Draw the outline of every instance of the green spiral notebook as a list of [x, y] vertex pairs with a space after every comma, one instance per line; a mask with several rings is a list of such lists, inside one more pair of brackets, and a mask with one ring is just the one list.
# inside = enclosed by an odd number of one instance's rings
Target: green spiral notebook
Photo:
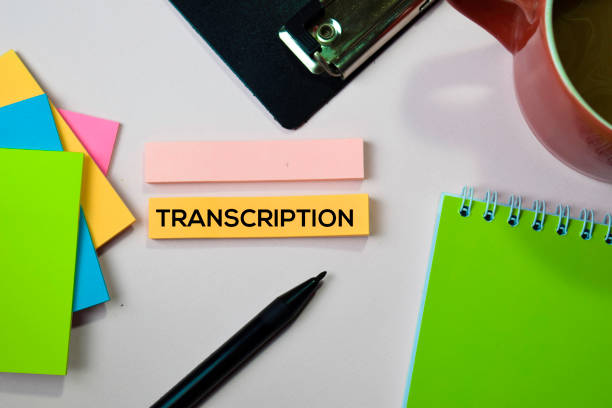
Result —
[[405, 397], [404, 406], [409, 408], [442, 407], [446, 408], [467, 407], [612, 407], [612, 254], [611, 215], [605, 215], [604, 224], [594, 223], [592, 211], [583, 210], [578, 219], [570, 219], [568, 207], [557, 207], [557, 215], [546, 213], [542, 202], [534, 203], [535, 212], [522, 209], [518, 198], [512, 197], [512, 205], [495, 205], [496, 194], [487, 194], [485, 201], [471, 200], [469, 190], [464, 190], [463, 196], [442, 195], [436, 231]]

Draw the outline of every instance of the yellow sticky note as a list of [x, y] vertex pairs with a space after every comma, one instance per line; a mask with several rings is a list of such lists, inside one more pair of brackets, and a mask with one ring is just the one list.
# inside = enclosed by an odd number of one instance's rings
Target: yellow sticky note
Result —
[[369, 203], [367, 194], [346, 194], [340, 195], [257, 197], [173, 197], [153, 198], [149, 199], [149, 237], [155, 239], [198, 238], [250, 238], [340, 236], [360, 236], [369, 235]]
[[[90, 230], [94, 247], [99, 247], [133, 223], [135, 219], [127, 207], [89, 155], [74, 133], [51, 103], [52, 110], [61, 142], [65, 151], [84, 153], [83, 172], [83, 181], [81, 197], [81, 205]], [[0, 56], [0, 107], [43, 94], [44, 92], [15, 52], [12, 50]]]

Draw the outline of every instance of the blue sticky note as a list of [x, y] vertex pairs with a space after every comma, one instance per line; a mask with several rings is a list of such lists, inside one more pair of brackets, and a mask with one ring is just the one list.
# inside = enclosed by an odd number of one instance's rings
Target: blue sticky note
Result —
[[[0, 148], [6, 148], [57, 151], [62, 151], [63, 149], [54, 121], [47, 96], [44, 94], [0, 108]], [[73, 312], [107, 301], [110, 299], [85, 217], [81, 208], [79, 221], [78, 242], [75, 276], [75, 285], [73, 303]]]

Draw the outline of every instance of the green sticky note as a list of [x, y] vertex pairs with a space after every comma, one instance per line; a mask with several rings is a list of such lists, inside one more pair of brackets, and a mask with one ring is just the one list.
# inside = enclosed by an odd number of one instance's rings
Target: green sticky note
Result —
[[83, 155], [79, 153], [36, 151], [30, 150], [0, 149], [0, 368], [0, 372], [65, 375], [66, 371], [72, 311]]
[[534, 212], [522, 210], [518, 225], [513, 227], [508, 224], [510, 207], [498, 206], [493, 221], [487, 222], [482, 218], [487, 204], [474, 201], [470, 216], [459, 216], [460, 198], [444, 195], [442, 201], [412, 366], [408, 382], [405, 406], [412, 408], [439, 407], [451, 408], [462, 407], [612, 407], [612, 267], [612, 246], [605, 242], [609, 226], [595, 224], [591, 240], [582, 239], [583, 221], [570, 220], [567, 236], [556, 233], [559, 217], [547, 214], [542, 231], [533, 230]]

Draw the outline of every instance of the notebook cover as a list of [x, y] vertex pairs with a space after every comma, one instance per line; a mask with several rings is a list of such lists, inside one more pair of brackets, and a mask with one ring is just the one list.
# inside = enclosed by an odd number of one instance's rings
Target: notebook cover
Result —
[[83, 154], [78, 153], [8, 149], [0, 149], [0, 189], [2, 196], [0, 204], [0, 300], [0, 372], [62, 375], [66, 373], [71, 321], [74, 283]]
[[612, 407], [612, 377], [608, 374], [612, 363], [612, 327], [609, 322], [612, 314], [612, 271], [609, 266], [612, 258], [612, 246], [604, 242], [608, 226], [595, 225], [593, 238], [588, 240], [581, 239], [582, 221], [571, 220], [568, 235], [560, 236], [556, 233], [558, 218], [548, 214], [542, 232], [532, 230], [534, 212], [523, 210], [518, 226], [510, 227], [507, 222], [510, 208], [498, 205], [495, 219], [489, 223], [482, 218], [486, 204], [475, 201], [470, 216], [463, 218], [458, 213], [462, 198], [445, 195], [442, 200], [430, 268], [427, 280], [404, 406], [411, 408], [438, 407]]
[[[47, 97], [43, 94], [23, 101], [0, 108], [0, 148], [63, 151]], [[74, 298], [72, 310], [77, 311], [109, 300], [109, 296], [89, 230], [82, 209], [80, 212]]]

